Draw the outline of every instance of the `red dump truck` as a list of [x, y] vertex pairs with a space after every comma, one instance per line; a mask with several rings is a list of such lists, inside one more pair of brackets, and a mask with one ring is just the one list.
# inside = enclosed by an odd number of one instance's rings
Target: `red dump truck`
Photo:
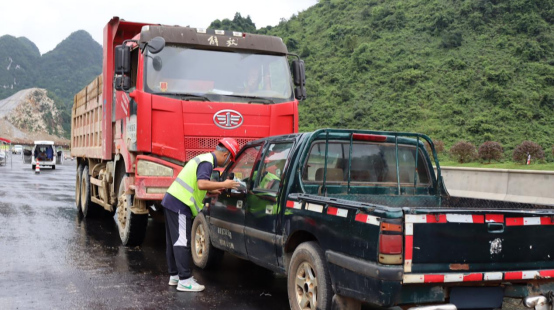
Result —
[[72, 113], [71, 142], [71, 155], [77, 159], [75, 198], [77, 209], [86, 217], [96, 210], [104, 209], [114, 215], [123, 245], [140, 245], [144, 239], [149, 213], [161, 199], [186, 162], [199, 154], [212, 150], [221, 137], [234, 137], [241, 146], [252, 140], [273, 135], [298, 132], [298, 101], [305, 98], [305, 86], [304, 63], [297, 56], [289, 53], [281, 38], [240, 32], [129, 22], [113, 17], [104, 28], [103, 56], [103, 72], [87, 86], [75, 95]]

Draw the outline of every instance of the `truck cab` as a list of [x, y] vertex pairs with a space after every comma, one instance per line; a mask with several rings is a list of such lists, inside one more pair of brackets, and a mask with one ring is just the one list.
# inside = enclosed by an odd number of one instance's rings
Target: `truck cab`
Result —
[[240, 146], [263, 137], [298, 132], [298, 102], [306, 97], [304, 63], [297, 55], [289, 53], [282, 39], [278, 37], [225, 30], [195, 28], [125, 21], [115, 17], [104, 28], [104, 47], [103, 73], [75, 95], [72, 116], [71, 153], [77, 160], [75, 203], [80, 213], [87, 217], [89, 209], [100, 207], [109, 212], [114, 212], [122, 243], [126, 245], [138, 245], [143, 241], [149, 214], [161, 209], [160, 203], [169, 187], [186, 163], [198, 155], [212, 151], [222, 137], [234, 137]]
[[57, 151], [56, 153], [54, 142], [52, 141], [34, 141], [34, 144], [31, 155], [31, 162], [32, 170], [35, 170], [37, 163], [39, 164], [40, 168], [46, 167], [50, 167], [54, 170], [56, 168], [56, 164], [58, 160]]

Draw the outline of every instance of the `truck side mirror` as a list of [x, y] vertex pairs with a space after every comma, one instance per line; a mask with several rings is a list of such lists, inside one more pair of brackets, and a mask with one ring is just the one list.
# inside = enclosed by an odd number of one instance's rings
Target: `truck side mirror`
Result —
[[146, 47], [151, 54], [156, 54], [160, 52], [164, 49], [165, 45], [165, 39], [162, 37], [156, 37], [147, 42]]
[[131, 55], [130, 46], [118, 45], [115, 49], [115, 73], [118, 75], [129, 75], [131, 71]]
[[131, 87], [131, 78], [128, 76], [124, 75], [120, 75], [115, 77], [115, 89], [119, 91], [123, 90], [125, 91], [130, 89]]
[[292, 65], [293, 80], [295, 87], [295, 98], [299, 100], [303, 100], [306, 99], [305, 78], [305, 70], [304, 61], [302, 60], [293, 60]]

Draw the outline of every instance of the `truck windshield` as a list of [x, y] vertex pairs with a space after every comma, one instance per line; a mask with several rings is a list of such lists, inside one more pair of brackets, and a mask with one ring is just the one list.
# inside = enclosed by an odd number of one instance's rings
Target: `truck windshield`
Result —
[[286, 56], [267, 55], [195, 49], [169, 45], [165, 47], [160, 53], [153, 55], [146, 54], [145, 65], [145, 88], [147, 92], [171, 96], [200, 96], [210, 101], [266, 103], [279, 103], [293, 100], [293, 95], [289, 68]]

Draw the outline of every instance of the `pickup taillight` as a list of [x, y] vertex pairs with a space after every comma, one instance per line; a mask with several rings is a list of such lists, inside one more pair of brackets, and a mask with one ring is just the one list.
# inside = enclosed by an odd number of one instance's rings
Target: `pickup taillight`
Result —
[[383, 219], [380, 226], [379, 249], [379, 263], [390, 265], [401, 265], [403, 262], [403, 228], [401, 219]]

